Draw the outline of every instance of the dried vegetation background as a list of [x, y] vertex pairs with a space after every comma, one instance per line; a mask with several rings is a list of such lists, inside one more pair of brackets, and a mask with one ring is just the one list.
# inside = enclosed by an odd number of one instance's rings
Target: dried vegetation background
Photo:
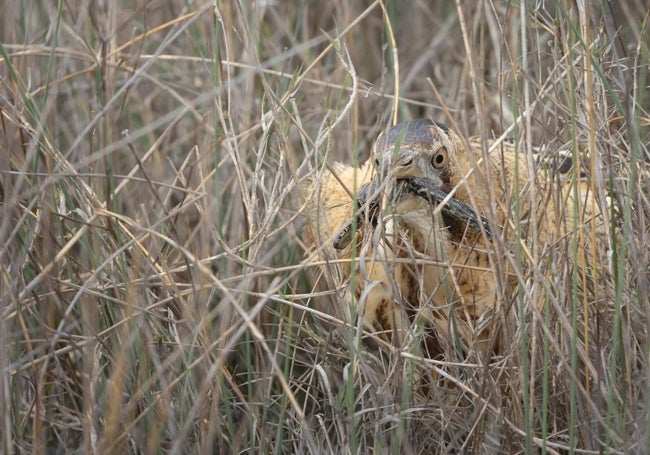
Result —
[[[330, 1], [47, 1], [0, 4], [0, 438], [0, 452], [95, 453], [328, 453], [536, 453], [644, 453], [650, 440], [648, 366], [650, 182], [647, 2], [497, 1], [460, 2]], [[372, 139], [394, 119], [429, 116], [465, 134], [508, 134], [556, 149], [569, 147], [590, 163], [600, 200], [611, 203], [610, 264], [602, 264], [602, 287], [613, 291], [576, 303], [565, 275], [541, 287], [532, 267], [523, 267], [531, 292], [548, 292], [550, 302], [546, 314], [526, 314], [515, 336], [513, 352], [486, 365], [447, 365], [394, 349], [362, 335], [336, 275], [323, 276], [302, 242], [303, 184], [331, 161], [364, 162]], [[451, 375], [455, 388], [420, 387], [417, 382], [437, 367]]]

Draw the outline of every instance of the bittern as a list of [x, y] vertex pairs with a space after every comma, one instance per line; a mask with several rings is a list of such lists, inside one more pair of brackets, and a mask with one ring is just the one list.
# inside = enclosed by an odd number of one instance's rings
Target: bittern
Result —
[[[538, 248], [536, 259], [547, 257], [551, 249], [565, 249], [573, 259], [572, 264], [593, 279], [593, 271], [604, 262], [602, 253], [607, 231], [596, 198], [587, 182], [585, 173], [576, 168], [569, 155], [557, 155], [559, 159], [529, 162], [525, 154], [518, 152], [513, 141], [480, 140], [476, 137], [466, 142], [446, 126], [428, 119], [417, 119], [395, 126], [380, 134], [373, 146], [371, 158], [358, 169], [338, 162], [314, 181], [309, 193], [310, 218], [306, 231], [307, 242], [318, 250], [324, 258], [357, 259], [342, 265], [342, 273], [354, 279], [354, 293], [361, 307], [365, 327], [373, 331], [404, 332], [417, 320], [430, 323], [437, 345], [442, 340], [450, 341], [449, 346], [459, 347], [486, 355], [501, 345], [494, 315], [507, 317], [509, 296], [517, 285], [524, 286], [517, 265], [533, 259], [533, 248]], [[593, 249], [594, 238], [600, 244]]]

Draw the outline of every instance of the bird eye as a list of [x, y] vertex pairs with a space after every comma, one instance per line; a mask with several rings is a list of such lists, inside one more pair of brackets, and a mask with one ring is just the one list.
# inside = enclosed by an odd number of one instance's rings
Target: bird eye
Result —
[[378, 169], [380, 166], [380, 161], [377, 157], [374, 162], [375, 165]]
[[432, 158], [431, 162], [432, 166], [438, 169], [439, 169], [445, 166], [447, 161], [448, 153], [446, 148], [445, 147], [441, 147], [434, 155]]

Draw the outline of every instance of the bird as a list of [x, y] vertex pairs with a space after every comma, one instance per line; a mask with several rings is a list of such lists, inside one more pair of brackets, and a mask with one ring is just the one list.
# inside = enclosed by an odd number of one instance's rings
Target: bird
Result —
[[[424, 118], [400, 123], [380, 133], [373, 145], [369, 159], [358, 168], [340, 163], [333, 164], [312, 181], [307, 191], [308, 221], [305, 230], [307, 245], [327, 261], [343, 260], [340, 267], [341, 278], [350, 280], [353, 295], [359, 306], [364, 327], [370, 331], [392, 335], [394, 340], [403, 340], [416, 323], [427, 326], [429, 356], [436, 357], [452, 350], [489, 357], [506, 345], [501, 325], [512, 315], [512, 296], [524, 285], [520, 264], [528, 264], [541, 274], [563, 273], [543, 261], [568, 253], [583, 285], [596, 282], [606, 260], [607, 228], [604, 212], [586, 173], [567, 151], [550, 154], [536, 146], [532, 160], [518, 150], [514, 141], [475, 137], [465, 140], [445, 124]], [[541, 309], [542, 301], [526, 303]]]

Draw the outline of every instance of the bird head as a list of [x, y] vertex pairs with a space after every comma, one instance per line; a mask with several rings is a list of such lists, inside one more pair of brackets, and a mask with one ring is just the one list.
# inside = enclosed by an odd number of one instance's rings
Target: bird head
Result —
[[445, 191], [450, 191], [450, 154], [456, 150], [461, 142], [457, 135], [450, 130], [444, 125], [428, 119], [417, 119], [396, 125], [381, 133], [374, 144], [372, 152], [380, 180], [390, 180], [416, 177], [426, 179], [433, 185]]
[[[458, 164], [459, 153], [465, 150], [461, 138], [444, 125], [428, 119], [417, 119], [396, 125], [381, 133], [373, 145], [371, 158], [377, 171], [378, 177], [366, 183], [361, 187], [357, 196], [357, 204], [362, 209], [356, 216], [359, 223], [369, 220], [375, 223], [378, 215], [389, 200], [391, 212], [403, 214], [441, 203], [444, 199], [448, 199], [442, 210], [449, 222], [464, 226], [468, 224], [479, 232], [482, 226], [485, 233], [490, 238], [489, 228], [486, 219], [466, 204], [455, 198], [449, 199], [448, 195], [458, 180], [459, 173], [458, 166], [450, 165], [452, 162]], [[351, 240], [352, 222], [348, 222], [340, 230], [333, 245], [339, 250], [348, 246]]]
[[[380, 134], [373, 146], [373, 159], [379, 176], [373, 187], [377, 189], [388, 189], [395, 204], [394, 209], [397, 214], [422, 209], [425, 203], [436, 205], [444, 199], [460, 180], [460, 176], [468, 170], [459, 164], [468, 161], [464, 153], [465, 147], [459, 136], [444, 125], [429, 119], [415, 119], [392, 127]], [[448, 221], [464, 227], [467, 223], [478, 231], [482, 224], [489, 239], [487, 220], [469, 206], [457, 199], [451, 198], [442, 209], [442, 214], [447, 216]]]

